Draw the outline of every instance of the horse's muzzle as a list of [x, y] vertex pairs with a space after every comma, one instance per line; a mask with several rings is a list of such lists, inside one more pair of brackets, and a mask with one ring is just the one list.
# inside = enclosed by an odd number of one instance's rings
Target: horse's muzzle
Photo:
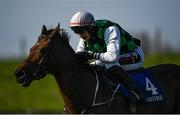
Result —
[[25, 71], [21, 70], [16, 70], [14, 73], [16, 77], [16, 81], [20, 84], [25, 87], [28, 87], [30, 84], [32, 80], [31, 80], [26, 76]]

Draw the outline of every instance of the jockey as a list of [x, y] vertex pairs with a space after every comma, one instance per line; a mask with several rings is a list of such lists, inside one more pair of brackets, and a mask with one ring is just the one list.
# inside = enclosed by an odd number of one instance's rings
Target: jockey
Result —
[[92, 14], [88, 12], [84, 11], [80, 11], [75, 14], [71, 19], [70, 24], [71, 29], [75, 33], [79, 35], [80, 39], [76, 52], [78, 56], [82, 58], [85, 57], [89, 59], [93, 59], [97, 60], [91, 63], [94, 64], [104, 64], [104, 65], [112, 76], [116, 76], [117, 80], [124, 84], [128, 88], [131, 100], [132, 99], [136, 99], [134, 100], [138, 101], [143, 98], [143, 97], [141, 93], [134, 82], [126, 71], [129, 71], [138, 69], [142, 67], [143, 67], [144, 61], [144, 55], [142, 50], [140, 47], [140, 41], [137, 39], [133, 37], [127, 32], [119, 25], [118, 24], [108, 20], [95, 20]]

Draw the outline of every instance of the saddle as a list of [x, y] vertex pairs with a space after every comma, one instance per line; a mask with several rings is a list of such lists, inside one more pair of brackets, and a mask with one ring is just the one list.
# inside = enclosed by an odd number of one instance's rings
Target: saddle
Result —
[[[155, 103], [160, 103], [164, 102], [165, 99], [163, 90], [162, 89], [159, 82], [154, 78], [151, 72], [145, 69], [141, 68], [140, 69], [131, 71], [128, 71], [128, 72], [134, 81], [137, 85], [137, 86], [144, 96], [143, 104], [144, 103], [152, 103], [157, 102]], [[125, 85], [119, 83], [119, 81], [108, 72], [106, 68], [97, 66], [96, 66], [92, 68], [96, 70], [101, 81], [106, 84], [106, 85], [112, 93], [116, 90], [117, 86], [119, 85], [117, 92], [117, 93], [121, 93], [128, 98], [129, 96], [129, 92]]]

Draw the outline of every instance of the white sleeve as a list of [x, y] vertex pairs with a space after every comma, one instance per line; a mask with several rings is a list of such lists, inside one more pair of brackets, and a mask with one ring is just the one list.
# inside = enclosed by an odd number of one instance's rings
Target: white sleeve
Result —
[[107, 28], [104, 34], [104, 39], [107, 47], [107, 51], [104, 53], [95, 53], [94, 55], [95, 59], [97, 59], [103, 62], [108, 63], [116, 62], [119, 58], [120, 46], [120, 32], [118, 28], [119, 27], [113, 26], [111, 26]]
[[85, 44], [83, 39], [81, 37], [77, 47], [76, 52], [76, 53], [79, 52], [84, 52], [85, 50]]

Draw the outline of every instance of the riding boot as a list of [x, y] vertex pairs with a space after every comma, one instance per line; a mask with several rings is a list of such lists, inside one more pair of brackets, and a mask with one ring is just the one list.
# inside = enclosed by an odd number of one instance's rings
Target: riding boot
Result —
[[129, 94], [131, 101], [131, 102], [135, 102], [139, 101], [138, 102], [143, 101], [141, 100], [145, 98], [144, 97], [143, 94], [139, 91], [136, 85], [132, 79], [124, 69], [119, 66], [116, 65], [111, 67], [107, 70], [109, 71], [111, 75], [115, 76], [119, 82], [123, 84], [128, 88]]

